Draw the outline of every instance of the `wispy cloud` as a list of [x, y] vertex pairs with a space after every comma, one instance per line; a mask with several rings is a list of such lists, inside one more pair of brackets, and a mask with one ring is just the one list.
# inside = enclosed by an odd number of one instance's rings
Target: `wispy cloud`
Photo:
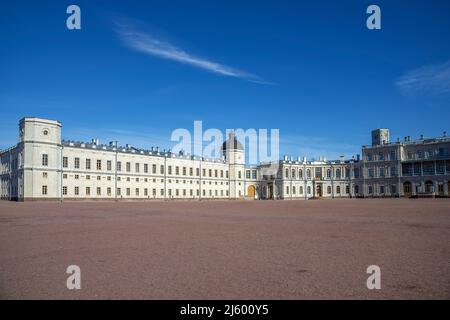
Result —
[[273, 84], [253, 74], [234, 68], [200, 57], [188, 53], [165, 40], [157, 37], [151, 33], [143, 31], [134, 24], [132, 23], [115, 22], [116, 27], [115, 30], [119, 36], [124, 45], [135, 50], [146, 54], [164, 59], [170, 60], [189, 65], [221, 75], [243, 79], [252, 82], [262, 84]]
[[428, 94], [437, 95], [450, 93], [450, 60], [441, 64], [423, 66], [417, 69], [410, 71], [397, 79], [396, 84], [400, 91], [407, 95], [416, 94]]

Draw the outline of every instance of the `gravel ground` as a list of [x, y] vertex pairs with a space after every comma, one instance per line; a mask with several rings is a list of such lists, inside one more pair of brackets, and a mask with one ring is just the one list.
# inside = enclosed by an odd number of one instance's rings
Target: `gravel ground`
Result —
[[[61, 203], [0, 201], [0, 299], [274, 299], [450, 299], [450, 199], [342, 199], [336, 200], [284, 201], [243, 201], [99, 202], [69, 202]], [[68, 290], [66, 286], [66, 267], [77, 264], [81, 269], [81, 290]], [[378, 265], [381, 269], [381, 290], [368, 290], [366, 285], [368, 265]]]

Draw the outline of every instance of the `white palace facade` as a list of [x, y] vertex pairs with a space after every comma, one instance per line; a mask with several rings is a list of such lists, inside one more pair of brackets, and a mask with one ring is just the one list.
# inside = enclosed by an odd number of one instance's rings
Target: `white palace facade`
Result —
[[276, 163], [263, 163], [256, 166], [246, 166], [243, 146], [232, 133], [222, 147], [223, 159], [207, 159], [192, 155], [175, 154], [154, 148], [150, 150], [139, 149], [128, 145], [124, 147], [111, 143], [107, 145], [101, 144], [95, 139], [88, 143], [61, 140], [61, 122], [41, 118], [25, 117], [19, 121], [19, 141], [17, 145], [0, 152], [1, 199], [25, 201], [32, 200], [154, 200], [190, 199], [194, 200], [219, 199], [293, 199], [358, 197], [406, 197], [433, 196], [450, 197], [450, 138], [445, 134], [438, 138], [412, 140], [409, 136], [403, 141], [389, 143], [389, 131], [385, 129], [372, 130], [372, 145], [362, 147], [362, 157], [329, 161], [321, 158], [316, 161], [286, 156]]

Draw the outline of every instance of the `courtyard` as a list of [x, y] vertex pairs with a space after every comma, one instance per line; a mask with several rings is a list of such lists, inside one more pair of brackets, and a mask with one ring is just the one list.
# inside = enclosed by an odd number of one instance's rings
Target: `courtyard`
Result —
[[[16, 202], [0, 201], [0, 299], [420, 299], [450, 299], [450, 201], [446, 199], [337, 199], [333, 200], [251, 201], [173, 201], [111, 202], [98, 201], [74, 202]], [[366, 287], [367, 269], [372, 264], [381, 268], [381, 290], [370, 290]], [[78, 265], [81, 271], [81, 290], [68, 290], [66, 268], [71, 265]]]

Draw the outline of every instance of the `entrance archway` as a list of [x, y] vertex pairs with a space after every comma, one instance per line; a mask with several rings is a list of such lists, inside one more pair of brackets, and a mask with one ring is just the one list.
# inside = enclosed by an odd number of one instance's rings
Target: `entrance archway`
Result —
[[251, 185], [249, 187], [248, 185], [247, 192], [247, 196], [250, 198], [254, 199], [255, 197], [256, 192], [255, 190], [255, 186]]
[[425, 191], [426, 193], [430, 193], [434, 192], [434, 186], [432, 181], [426, 181], [425, 184]]
[[322, 197], [322, 184], [317, 184], [316, 191], [317, 191], [316, 193], [317, 197]]
[[268, 193], [267, 198], [269, 199], [273, 199], [274, 197], [274, 191], [273, 184], [269, 184], [267, 188]]
[[412, 191], [412, 186], [411, 182], [407, 181], [403, 183], [403, 188], [404, 196], [407, 197], [411, 197]]

